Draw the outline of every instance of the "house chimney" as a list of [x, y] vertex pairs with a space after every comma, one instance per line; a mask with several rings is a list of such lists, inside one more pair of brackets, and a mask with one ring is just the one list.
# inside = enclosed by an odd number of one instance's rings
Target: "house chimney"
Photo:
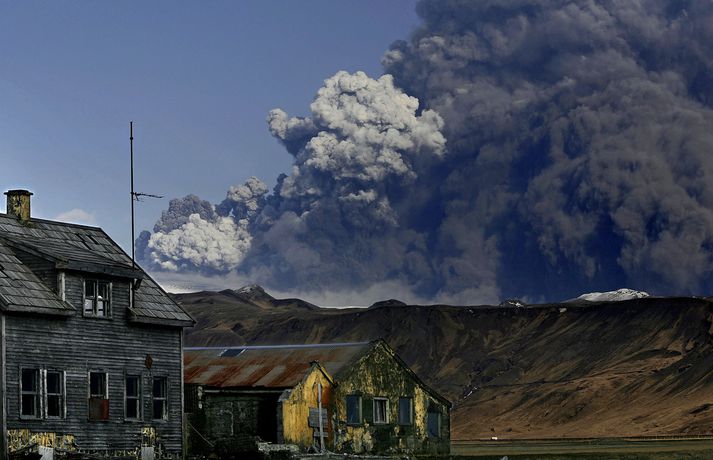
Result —
[[7, 196], [6, 200], [7, 204], [7, 214], [16, 217], [21, 223], [28, 223], [31, 216], [31, 211], [30, 204], [33, 193], [27, 190], [17, 189], [15, 190], [9, 190], [3, 193]]

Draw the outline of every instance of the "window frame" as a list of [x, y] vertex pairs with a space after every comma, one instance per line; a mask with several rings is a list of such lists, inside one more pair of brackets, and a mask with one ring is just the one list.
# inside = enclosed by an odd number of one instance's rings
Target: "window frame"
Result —
[[[42, 370], [40, 367], [28, 366], [21, 366], [18, 380], [19, 398], [19, 418], [26, 420], [38, 420], [42, 419], [43, 410], [42, 409]], [[23, 374], [26, 370], [35, 372], [36, 379], [36, 391], [23, 390]], [[35, 411], [34, 415], [28, 415], [23, 413], [24, 405], [23, 400], [25, 395], [35, 395]]]
[[[441, 412], [433, 408], [429, 408], [426, 413], [426, 434], [429, 439], [438, 439], [442, 438], [441, 433], [442, 416]], [[433, 436], [430, 430], [429, 423], [430, 416], [433, 415], [436, 417], [436, 429], [437, 433]]]
[[[44, 409], [43, 414], [45, 419], [58, 420], [65, 419], [67, 411], [66, 398], [66, 371], [52, 368], [48, 369], [44, 369], [42, 373], [43, 377], [42, 379], [44, 384], [43, 391]], [[59, 374], [60, 393], [49, 393], [48, 376], [51, 373]], [[50, 396], [58, 396], [60, 401], [59, 407], [60, 411], [60, 416], [49, 415], [49, 400]]]
[[[384, 425], [389, 423], [389, 416], [390, 402], [388, 398], [382, 397], [374, 397], [372, 401], [373, 407], [372, 418], [373, 424], [378, 425]], [[381, 403], [384, 402], [384, 420], [377, 420], [377, 403]]]
[[[91, 413], [91, 399], [99, 399], [109, 401], [109, 372], [101, 369], [91, 369], [87, 371], [87, 419], [91, 422], [108, 422], [112, 417], [108, 413], [106, 418], [92, 418]], [[99, 374], [104, 376], [104, 393], [100, 395], [99, 393], [92, 393], [92, 374]]]
[[[169, 386], [168, 377], [162, 375], [152, 376], [151, 395], [151, 420], [160, 422], [169, 420], [169, 410], [168, 406], [169, 400]], [[155, 384], [157, 380], [163, 382], [163, 387], [165, 394], [163, 397], [157, 397], [155, 394]], [[161, 418], [155, 418], [154, 415], [155, 405], [157, 401], [162, 401], [163, 405], [163, 411]]]
[[[112, 317], [113, 291], [113, 284], [111, 281], [94, 278], [83, 278], [82, 289], [82, 313], [84, 317], [92, 318], [109, 319]], [[104, 314], [100, 316], [98, 308], [98, 292], [100, 284], [107, 286], [107, 298], [104, 307]], [[93, 283], [94, 295], [92, 296], [87, 296], [87, 283]], [[86, 303], [88, 299], [92, 301], [92, 308], [91, 312], [88, 312]]]
[[[408, 396], [403, 396], [398, 398], [398, 424], [401, 426], [410, 426], [414, 424], [413, 398]], [[409, 406], [408, 405], [409, 411], [409, 418], [408, 422], [404, 422], [401, 417], [402, 413], [401, 408], [402, 401], [407, 401]]]
[[[345, 416], [347, 425], [354, 426], [358, 426], [363, 424], [362, 396], [358, 394], [350, 394], [345, 396]], [[358, 422], [353, 422], [349, 420], [349, 405], [348, 398], [356, 398], [357, 404], [356, 403], [357, 415]]]
[[[141, 422], [143, 419], [143, 394], [142, 390], [143, 386], [143, 380], [141, 374], [126, 373], [124, 376], [124, 420], [131, 422]], [[128, 378], [137, 378], [137, 395], [130, 397], [128, 395]], [[128, 414], [129, 400], [136, 401], [137, 411], [137, 417], [129, 417]]]

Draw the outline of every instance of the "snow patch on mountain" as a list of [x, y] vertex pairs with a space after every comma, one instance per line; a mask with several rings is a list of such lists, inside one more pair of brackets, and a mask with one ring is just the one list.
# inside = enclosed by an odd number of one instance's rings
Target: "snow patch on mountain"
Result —
[[613, 291], [601, 292], [594, 292], [583, 294], [576, 298], [570, 301], [574, 301], [583, 300], [593, 302], [610, 302], [649, 297], [649, 293], [643, 291], [639, 291], [627, 288], [622, 288]]

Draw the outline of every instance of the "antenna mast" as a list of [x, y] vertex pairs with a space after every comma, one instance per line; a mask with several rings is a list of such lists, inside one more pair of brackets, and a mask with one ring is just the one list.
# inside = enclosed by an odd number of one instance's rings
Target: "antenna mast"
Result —
[[134, 164], [133, 141], [134, 140], [133, 133], [133, 121], [130, 121], [130, 157], [131, 165], [130, 163], [131, 175], [130, 193], [131, 199], [131, 245], [132, 267], [136, 269], [135, 254], [135, 218], [134, 199], [135, 195], [134, 186]]
[[144, 193], [135, 192], [134, 187], [134, 158], [133, 143], [134, 139], [133, 134], [133, 121], [130, 121], [130, 163], [131, 175], [130, 173], [131, 181], [130, 187], [131, 203], [131, 255], [133, 268], [136, 268], [135, 253], [135, 208], [134, 201], [142, 201], [139, 197], [163, 198], [164, 196]]

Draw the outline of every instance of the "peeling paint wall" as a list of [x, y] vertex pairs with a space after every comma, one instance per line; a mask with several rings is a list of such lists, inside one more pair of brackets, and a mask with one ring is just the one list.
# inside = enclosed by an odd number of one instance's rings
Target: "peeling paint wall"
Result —
[[50, 432], [35, 432], [28, 429], [11, 429], [7, 431], [8, 451], [11, 454], [29, 449], [31, 451], [37, 452], [39, 448], [48, 448], [70, 453], [81, 454], [91, 453], [93, 458], [132, 458], [141, 459], [142, 448], [150, 447], [156, 449], [154, 458], [169, 459], [177, 459], [181, 457], [179, 453], [163, 451], [157, 444], [157, 437], [155, 427], [142, 427], [141, 441], [140, 445], [133, 449], [110, 449], [103, 451], [96, 451], [83, 449], [77, 445], [75, 436], [71, 434]]
[[[354, 453], [449, 453], [450, 441], [450, 409], [444, 402], [434, 397], [404, 368], [384, 345], [378, 343], [372, 350], [335, 378], [338, 383], [333, 393], [332, 408], [337, 418], [336, 437], [336, 450]], [[347, 424], [346, 399], [347, 395], [357, 395], [361, 396], [362, 424]], [[401, 397], [413, 398], [413, 423], [409, 425], [400, 425], [398, 415], [398, 402]], [[375, 397], [388, 399], [388, 410], [387, 423], [374, 423], [373, 402]], [[439, 414], [439, 433], [437, 437], [430, 437], [427, 428], [427, 415], [429, 408]]]
[[7, 435], [8, 441], [8, 449], [11, 453], [33, 445], [45, 447], [58, 448], [71, 452], [76, 451], [75, 440], [74, 435], [64, 434], [60, 434], [49, 432], [32, 432], [27, 429], [13, 429], [8, 431]]
[[332, 384], [318, 366], [313, 366], [311, 370], [305, 377], [289, 394], [281, 403], [282, 407], [282, 434], [284, 442], [298, 445], [303, 449], [307, 449], [320, 438], [314, 438], [319, 428], [311, 427], [308, 421], [309, 419], [310, 408], [318, 408], [318, 393], [319, 383], [322, 387], [322, 406], [327, 412], [327, 424], [323, 426], [325, 438], [325, 447], [332, 448], [332, 435], [331, 420], [332, 412], [328, 410], [331, 400]]

